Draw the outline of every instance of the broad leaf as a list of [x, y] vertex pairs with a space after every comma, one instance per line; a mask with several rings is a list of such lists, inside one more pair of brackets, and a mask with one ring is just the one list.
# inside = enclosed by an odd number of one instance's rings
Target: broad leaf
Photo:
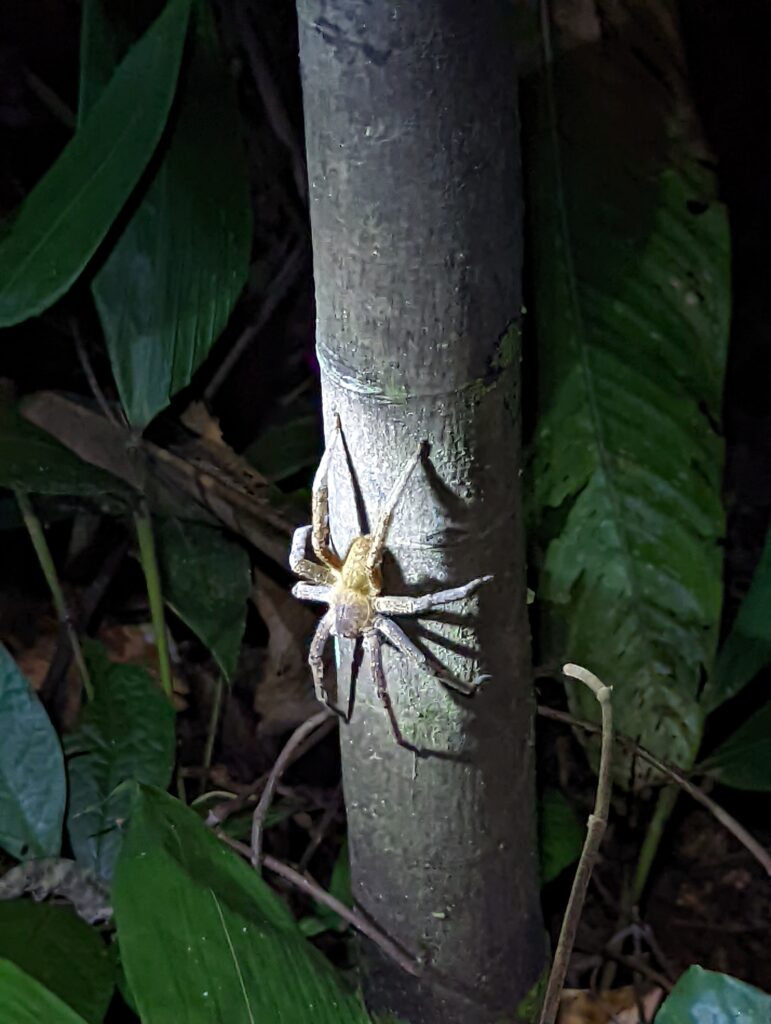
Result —
[[58, 997], [10, 961], [0, 959], [0, 1021], [9, 1024], [89, 1024], [83, 1018]]
[[541, 880], [545, 884], [557, 877], [562, 871], [576, 861], [581, 853], [586, 831], [579, 820], [573, 807], [563, 794], [558, 789], [548, 788], [544, 792], [539, 803], [539, 825]]
[[[718, 432], [729, 316], [728, 230], [682, 75], [684, 61], [670, 3], [650, 7], [602, 1], [597, 22], [581, 28], [595, 38], [568, 39], [536, 86], [529, 90], [525, 132], [534, 273], [539, 382], [538, 413], [532, 478], [533, 535], [540, 568], [538, 591], [549, 653], [586, 665], [614, 687], [614, 713], [617, 729], [682, 767], [692, 764], [702, 730], [702, 712], [696, 700], [702, 677], [711, 672], [721, 605], [721, 477], [723, 446]], [[582, 717], [599, 718], [597, 703], [584, 687], [570, 686], [571, 708]], [[619, 781], [630, 783], [629, 763], [620, 768]], [[638, 764], [637, 783], [645, 782], [649, 769]]]
[[164, 598], [173, 610], [196, 634], [212, 653], [228, 680], [235, 670], [246, 621], [247, 602], [251, 586], [249, 557], [244, 548], [217, 529], [170, 518], [164, 522], [157, 533], [158, 554], [162, 578]]
[[[351, 887], [350, 860], [347, 840], [344, 840], [335, 863], [329, 885], [329, 894], [333, 896], [346, 906], [350, 908], [353, 904]], [[300, 929], [305, 936], [310, 938], [331, 929], [338, 929], [346, 927], [347, 923], [333, 910], [325, 904], [315, 901], [315, 914], [306, 916], [298, 922]]]
[[705, 689], [703, 701], [707, 710], [712, 710], [735, 695], [749, 683], [759, 671], [771, 662], [771, 529], [769, 529], [761, 557], [754, 574], [750, 588], [740, 607], [730, 632], [718, 655], [714, 676]]
[[161, 15], [126, 56], [95, 105], [45, 177], [33, 189], [6, 228], [0, 242], [0, 327], [16, 324], [45, 310], [71, 286], [93, 255], [128, 198], [158, 144], [174, 94], [189, 14], [190, 0], [170, 0]]
[[100, 1024], [106, 1012], [115, 984], [115, 968], [110, 952], [97, 931], [82, 921], [69, 909], [49, 904], [39, 904], [27, 901], [0, 902], [0, 957], [11, 961], [77, 1012], [90, 1024]]
[[742, 790], [771, 791], [771, 701], [751, 717], [698, 768], [723, 784]]
[[122, 481], [84, 461], [45, 432], [22, 418], [14, 406], [0, 400], [0, 486], [37, 494], [49, 494], [100, 497], [110, 493], [128, 499], [132, 492]]
[[132, 790], [123, 784], [130, 781], [141, 782], [165, 788], [170, 782], [175, 756], [175, 719], [173, 707], [144, 668], [110, 663], [100, 645], [92, 643], [88, 645], [88, 659], [96, 698], [85, 706], [79, 727], [67, 740], [70, 797], [67, 820], [69, 838], [77, 860], [105, 879], [111, 878], [123, 838], [125, 825], [131, 808]]
[[[187, 385], [222, 330], [247, 277], [251, 241], [251, 206], [235, 91], [219, 48], [210, 3], [196, 2], [188, 57], [181, 75], [174, 120], [164, 153], [141, 201], [93, 283], [93, 290], [121, 400], [133, 426], [143, 427], [167, 405], [174, 394]], [[110, 66], [105, 54], [119, 54], [129, 37], [134, 4], [89, 0], [82, 41], [81, 112], [87, 110]]]
[[58, 855], [60, 849], [65, 801], [65, 781], [62, 751], [57, 736], [45, 711], [6, 649], [0, 644], [0, 791], [0, 846], [17, 859]]
[[274, 1021], [289, 1024], [365, 1024], [369, 1020], [354, 994], [346, 991], [330, 964], [302, 937], [286, 907], [260, 877], [204, 828], [195, 813], [165, 794], [142, 788], [137, 798], [115, 877], [114, 901], [122, 961], [144, 1024], [164, 1024], [173, 1019], [191, 1024]]
[[707, 971], [698, 966], [692, 966], [683, 974], [657, 1013], [656, 1024], [767, 1024], [771, 1019], [771, 997], [760, 990], [729, 976], [715, 972]]

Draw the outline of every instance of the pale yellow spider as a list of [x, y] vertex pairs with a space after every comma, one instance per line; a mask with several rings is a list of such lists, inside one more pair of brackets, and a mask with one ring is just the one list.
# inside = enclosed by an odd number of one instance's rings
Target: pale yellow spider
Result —
[[[416, 615], [467, 597], [493, 577], [488, 574], [461, 586], [418, 597], [382, 595], [381, 567], [387, 534], [396, 505], [411, 474], [421, 459], [426, 443], [421, 444], [395, 481], [371, 534], [355, 537], [342, 561], [330, 546], [328, 515], [328, 473], [331, 457], [341, 434], [340, 421], [336, 414], [330, 440], [315, 475], [312, 491], [312, 524], [295, 530], [289, 559], [291, 570], [308, 582], [296, 583], [292, 591], [297, 598], [325, 603], [329, 608], [320, 621], [310, 645], [309, 661], [317, 698], [345, 718], [344, 714], [332, 705], [324, 683], [322, 654], [329, 635], [362, 640], [368, 657], [378, 696], [388, 714], [396, 741], [401, 746], [419, 754], [417, 748], [403, 737], [392, 706], [383, 669], [380, 645], [384, 637], [399, 651], [441, 681], [468, 695], [474, 693], [480, 680], [469, 684], [454, 679], [426, 656], [387, 615]], [[314, 552], [321, 565], [305, 558], [309, 533]]]

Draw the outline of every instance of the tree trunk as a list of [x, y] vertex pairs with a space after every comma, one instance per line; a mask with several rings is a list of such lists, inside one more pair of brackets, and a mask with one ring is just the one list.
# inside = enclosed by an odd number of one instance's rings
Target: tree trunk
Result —
[[[357, 486], [351, 489], [341, 452], [334, 458], [331, 479], [331, 522], [334, 545], [342, 554], [358, 533], [357, 503], [371, 526], [393, 480], [424, 438], [431, 453], [413, 475], [396, 509], [388, 540], [384, 593], [426, 594], [492, 572], [496, 578], [474, 597], [418, 623], [402, 620], [408, 632], [462, 680], [487, 672], [493, 677], [474, 698], [458, 697], [389, 648], [384, 649], [385, 674], [403, 734], [417, 746], [435, 752], [420, 758], [397, 746], [365, 661], [356, 674], [354, 718], [341, 731], [354, 898], [370, 918], [429, 968], [418, 981], [366, 947], [365, 992], [370, 1009], [393, 1012], [411, 1024], [492, 1024], [519, 1019], [516, 1008], [544, 970], [545, 948], [540, 913], [534, 812], [533, 713], [519, 481], [519, 353], [521, 210], [513, 36], [504, 0], [429, 0], [366, 3], [362, 0], [298, 0], [317, 306], [317, 343], [326, 425], [338, 411]], [[352, 652], [346, 642], [338, 647], [340, 703], [345, 702]]]

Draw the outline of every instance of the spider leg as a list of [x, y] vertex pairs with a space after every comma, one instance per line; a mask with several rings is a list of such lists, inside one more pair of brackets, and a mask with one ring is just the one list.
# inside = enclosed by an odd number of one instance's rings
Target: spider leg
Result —
[[400, 746], [418, 755], [422, 754], [420, 750], [404, 738], [395, 715], [387, 685], [382, 662], [381, 644], [380, 639], [375, 629], [370, 629], [363, 633], [363, 641], [369, 658], [371, 674], [376, 685], [377, 694], [388, 715], [396, 742]]
[[326, 565], [316, 564], [305, 558], [308, 537], [312, 530], [312, 526], [302, 526], [295, 530], [289, 557], [289, 564], [292, 571], [297, 575], [302, 576], [314, 583], [322, 585], [332, 585], [335, 580], [332, 570]]
[[292, 595], [299, 599], [325, 603], [329, 603], [332, 588], [328, 585], [299, 582], [292, 587]]
[[370, 582], [374, 585], [375, 581], [372, 577], [382, 560], [387, 532], [391, 523], [396, 505], [412, 473], [421, 459], [425, 442], [421, 442], [417, 450], [407, 463], [395, 482], [385, 502], [371, 535], [371, 544], [367, 558], [366, 570], [370, 578]]
[[330, 703], [329, 695], [324, 683], [323, 651], [330, 634], [334, 620], [333, 611], [328, 611], [320, 620], [310, 644], [308, 662], [311, 669], [316, 697], [318, 701], [329, 708], [345, 720], [346, 716], [337, 707]]
[[482, 680], [487, 677], [482, 677], [469, 684], [456, 679], [430, 658], [414, 644], [402, 629], [394, 622], [382, 615], [377, 615], [374, 619], [374, 628], [384, 637], [401, 653], [444, 684], [451, 687], [466, 696], [474, 694]]
[[485, 583], [493, 579], [493, 575], [486, 575], [475, 579], [464, 585], [419, 597], [395, 596], [379, 596], [374, 599], [374, 604], [376, 611], [386, 614], [409, 615], [420, 614], [452, 602], [457, 601], [469, 596]]
[[329, 441], [315, 475], [312, 487], [312, 524], [311, 535], [313, 551], [320, 561], [331, 568], [339, 569], [342, 563], [338, 556], [331, 550], [329, 538], [328, 479], [329, 465], [341, 432], [339, 415], [335, 414]]

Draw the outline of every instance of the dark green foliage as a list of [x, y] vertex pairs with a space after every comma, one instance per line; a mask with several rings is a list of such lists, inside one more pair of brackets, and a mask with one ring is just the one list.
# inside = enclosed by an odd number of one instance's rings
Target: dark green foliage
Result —
[[[722, 442], [718, 433], [729, 316], [728, 235], [725, 211], [715, 200], [715, 177], [707, 167], [681, 71], [679, 40], [667, 6], [606, 25], [607, 37], [555, 52], [553, 64], [529, 93], [526, 140], [538, 347], [539, 414], [530, 476], [533, 536], [541, 571], [537, 594], [550, 648], [589, 668], [613, 687], [617, 730], [640, 741], [657, 754], [686, 767], [692, 764], [701, 736], [703, 712], [697, 700], [701, 678], [712, 671], [721, 604]], [[570, 704], [579, 716], [597, 719], [596, 701], [581, 687], [569, 687]], [[619, 768], [619, 781], [629, 782], [629, 765]], [[639, 767], [638, 783], [648, 775]]]
[[60, 849], [65, 801], [65, 783], [63, 757], [58, 738], [41, 704], [6, 649], [0, 644], [0, 791], [0, 847], [18, 859], [58, 855]]
[[157, 532], [157, 543], [164, 598], [177, 615], [191, 628], [212, 653], [226, 678], [230, 680], [235, 670], [246, 621], [246, 608], [251, 586], [249, 556], [244, 548], [219, 530], [198, 524], [170, 519], [163, 522]]
[[50, 170], [27, 197], [6, 227], [0, 240], [0, 327], [13, 325], [44, 311], [72, 285], [94, 254], [137, 183], [161, 137], [175, 90], [190, 9], [190, 0], [170, 0], [163, 12], [126, 56], [89, 114]]
[[105, 879], [111, 878], [123, 838], [123, 832], [130, 810], [132, 793], [125, 784], [133, 780], [165, 788], [170, 782], [175, 756], [175, 719], [173, 707], [147, 671], [140, 667], [110, 663], [100, 645], [91, 642], [87, 648], [89, 668], [96, 697], [86, 705], [77, 729], [67, 740], [69, 795], [67, 824], [70, 841], [78, 861]]

